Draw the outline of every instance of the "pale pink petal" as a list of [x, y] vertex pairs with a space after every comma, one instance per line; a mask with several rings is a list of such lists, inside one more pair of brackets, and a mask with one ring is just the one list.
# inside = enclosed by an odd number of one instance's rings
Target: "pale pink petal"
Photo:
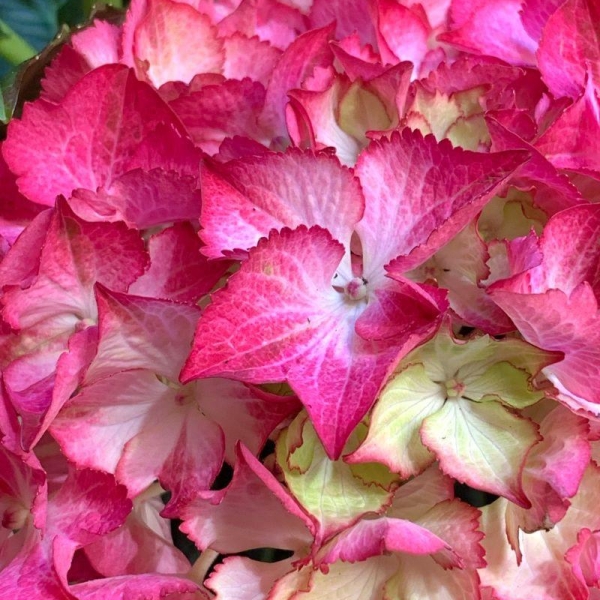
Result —
[[439, 553], [446, 553], [445, 561], [457, 565], [457, 560], [449, 545], [443, 540], [423, 527], [406, 520], [384, 517], [373, 520], [362, 520], [340, 533], [320, 551], [318, 561], [326, 564], [341, 560], [345, 562], [352, 562], [363, 561], [371, 557], [394, 552], [408, 553], [418, 555], [427, 555]]
[[539, 42], [544, 27], [548, 19], [564, 2], [564, 0], [525, 0], [522, 6], [521, 13], [521, 18], [524, 28], [533, 39]]
[[[209, 547], [223, 553], [232, 553], [260, 547], [268, 547], [295, 550], [308, 546], [312, 540], [310, 520], [269, 472], [246, 450], [240, 446], [237, 451], [237, 458], [232, 481], [224, 490], [200, 493], [197, 499], [182, 510], [181, 517], [184, 522], [181, 528], [203, 550]], [[279, 496], [275, 495], [270, 487], [279, 487]]]
[[437, 466], [433, 465], [418, 476], [411, 479], [398, 488], [395, 494], [391, 505], [386, 514], [391, 517], [404, 519], [417, 522], [431, 509], [437, 504], [454, 498], [454, 484], [452, 479], [443, 473]]
[[296, 396], [280, 396], [266, 392], [256, 387], [225, 379], [211, 378], [203, 380], [199, 380], [194, 383], [195, 393], [200, 409], [205, 416], [220, 425], [225, 437], [225, 458], [231, 464], [235, 464], [235, 446], [239, 440], [254, 454], [258, 455], [269, 437], [280, 423], [300, 411], [301, 405]]
[[228, 79], [236, 79], [241, 80], [247, 77], [262, 84], [265, 88], [270, 80], [271, 75], [281, 56], [281, 51], [268, 43], [255, 37], [247, 37], [237, 32], [223, 39], [225, 54], [225, 63], [223, 69], [223, 75]]
[[169, 81], [181, 81], [188, 84], [197, 73], [221, 73], [225, 58], [222, 41], [217, 37], [217, 31], [206, 16], [201, 14], [189, 5], [171, 0], [148, 0], [147, 11], [135, 29], [133, 51], [138, 73], [147, 76], [156, 88]]
[[600, 581], [600, 541], [598, 531], [593, 532], [584, 527], [579, 533], [577, 537], [577, 544], [568, 550], [566, 554], [566, 560], [573, 565], [574, 572], [580, 581], [591, 588], [595, 587], [598, 588]]
[[385, 597], [391, 600], [402, 600], [406, 598], [427, 598], [427, 600], [481, 600], [479, 581], [476, 571], [469, 569], [445, 569], [437, 563], [431, 557], [419, 556], [404, 556], [400, 558], [397, 574], [386, 583], [385, 590]]
[[222, 563], [217, 565], [207, 581], [205, 586], [215, 592], [220, 600], [255, 600], [266, 598], [274, 583], [292, 569], [291, 560], [284, 560], [273, 563], [258, 562], [245, 557], [233, 556], [225, 559]]
[[505, 535], [504, 516], [506, 501], [500, 500], [483, 509], [482, 528], [486, 536], [483, 540], [488, 566], [479, 572], [483, 585], [493, 588], [495, 598], [502, 600], [529, 600], [536, 598], [551, 600], [558, 598], [571, 598], [575, 600], [587, 600], [590, 596], [586, 585], [581, 582], [573, 571], [573, 566], [565, 560], [566, 551], [577, 544], [577, 537], [583, 526], [593, 531], [599, 528], [600, 522], [597, 509], [597, 488], [599, 480], [599, 469], [592, 462], [586, 471], [578, 490], [565, 517], [549, 531], [540, 531], [527, 535], [521, 534], [519, 539], [524, 560], [518, 563]]
[[122, 526], [91, 544], [85, 546], [85, 554], [97, 572], [107, 577], [147, 573], [186, 573], [190, 566], [188, 561], [182, 552], [173, 545], [170, 529], [170, 522], [157, 514], [165, 507], [160, 498], [134, 499], [134, 509]]
[[377, 5], [377, 39], [383, 62], [390, 64], [394, 64], [400, 61], [410, 61], [414, 66], [413, 77], [417, 77], [421, 70], [421, 65], [431, 47], [430, 43], [433, 31], [425, 13], [420, 4], [416, 4], [411, 7], [388, 0], [378, 0]]
[[127, 489], [117, 483], [112, 475], [90, 470], [72, 470], [65, 483], [49, 502], [47, 514], [47, 534], [51, 540], [56, 534], [67, 538], [76, 544], [83, 545], [90, 543], [120, 526], [132, 509], [132, 504], [127, 498]]
[[116, 64], [120, 62], [119, 58], [121, 41], [121, 29], [117, 26], [102, 20], [96, 19], [92, 25], [79, 32], [75, 33], [71, 39], [71, 43], [73, 47], [80, 55], [84, 57], [91, 70], [106, 64]]
[[177, 383], [179, 371], [188, 354], [195, 324], [199, 314], [198, 307], [179, 304], [172, 301], [118, 294], [105, 288], [98, 288], [97, 293], [99, 312], [99, 344], [97, 356], [87, 373], [86, 382], [95, 381], [107, 375], [130, 369], [148, 369]]

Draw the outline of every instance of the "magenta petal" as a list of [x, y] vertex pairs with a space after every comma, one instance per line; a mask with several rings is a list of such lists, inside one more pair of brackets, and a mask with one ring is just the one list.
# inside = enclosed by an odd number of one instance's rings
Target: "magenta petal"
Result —
[[88, 220], [109, 222], [124, 221], [129, 227], [143, 229], [176, 221], [197, 220], [200, 214], [201, 200], [195, 177], [183, 176], [171, 171], [167, 172], [157, 168], [145, 173], [142, 169], [134, 169], [117, 178], [111, 183], [95, 191], [83, 189], [75, 190], [69, 202], [75, 212]]
[[531, 158], [515, 174], [513, 184], [525, 189], [533, 185], [536, 189], [534, 201], [536, 205], [543, 209], [547, 214], [551, 215], [558, 211], [584, 202], [577, 188], [546, 159], [539, 150], [505, 128], [493, 119], [488, 119], [487, 122], [495, 151], [521, 149], [530, 152]]
[[230, 261], [210, 261], [200, 253], [201, 243], [192, 226], [188, 223], [180, 223], [166, 229], [150, 238], [148, 246], [151, 262], [150, 268], [130, 286], [129, 293], [141, 296], [195, 303], [212, 289], [230, 266]]
[[261, 117], [261, 123], [267, 129], [272, 131], [274, 135], [285, 136], [287, 132], [285, 124], [285, 109], [288, 99], [287, 95], [289, 90], [302, 87], [303, 82], [312, 75], [314, 70], [319, 67], [329, 67], [333, 62], [333, 54], [329, 46], [329, 40], [332, 34], [333, 26], [329, 25], [320, 29], [314, 29], [300, 36], [286, 49], [272, 75], [267, 91], [265, 103], [265, 108]]
[[191, 138], [198, 147], [212, 155], [216, 154], [223, 139], [235, 136], [243, 136], [268, 142], [269, 140], [258, 125], [257, 120], [264, 107], [265, 97], [265, 88], [258, 82], [245, 78], [241, 80], [225, 80], [221, 82], [203, 86], [196, 90], [191, 86], [190, 91], [181, 95], [169, 104], [172, 109], [182, 121]]
[[[539, 67], [545, 81], [554, 97], [569, 96], [575, 99], [585, 87], [586, 69], [592, 68], [592, 76], [597, 86], [600, 81], [600, 45], [597, 29], [600, 14], [597, 3], [592, 0], [567, 0], [549, 17], [543, 30], [537, 55]], [[555, 0], [549, 6], [556, 6]]]
[[420, 525], [401, 519], [384, 517], [373, 520], [362, 520], [338, 535], [331, 543], [327, 544], [326, 549], [321, 558], [323, 563], [332, 563], [338, 560], [350, 562], [362, 561], [372, 556], [376, 556], [391, 552], [403, 552], [418, 555], [428, 555], [444, 551], [452, 556], [453, 552], [446, 542]]
[[367, 308], [359, 317], [356, 322], [356, 331], [358, 335], [367, 340], [381, 340], [398, 336], [418, 335], [418, 342], [434, 331], [439, 324], [439, 320], [448, 307], [445, 290], [420, 285], [396, 275], [392, 274], [396, 282], [391, 282], [384, 288], [374, 292], [373, 299]]
[[462, 50], [479, 54], [498, 57], [510, 63], [520, 65], [535, 65], [535, 52], [537, 45], [524, 28], [520, 18], [521, 0], [480, 0], [476, 2], [470, 2], [466, 0], [453, 0], [450, 13], [452, 28], [448, 33], [444, 33], [437, 38], [441, 41], [455, 45]]
[[356, 170], [365, 194], [366, 204], [364, 216], [356, 228], [362, 242], [366, 276], [369, 280], [370, 271], [376, 271], [393, 259], [395, 271], [404, 272], [421, 264], [465, 226], [497, 191], [506, 178], [528, 158], [525, 153], [518, 151], [489, 154], [474, 153], [455, 148], [446, 139], [438, 144], [432, 135], [423, 138], [420, 133], [406, 129], [392, 135], [391, 139], [374, 142], [360, 155]]

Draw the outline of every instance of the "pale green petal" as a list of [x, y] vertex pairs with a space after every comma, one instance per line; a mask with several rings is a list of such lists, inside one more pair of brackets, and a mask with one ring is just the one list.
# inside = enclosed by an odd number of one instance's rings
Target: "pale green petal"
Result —
[[269, 600], [381, 600], [384, 584], [395, 572], [397, 568], [397, 560], [390, 556], [382, 556], [355, 563], [349, 563], [337, 562], [329, 566], [327, 574], [309, 565], [301, 569], [300, 573], [306, 581], [306, 572], [311, 573], [310, 581], [299, 588], [294, 588], [300, 577], [295, 574], [288, 575], [279, 582], [268, 597]]
[[413, 364], [393, 378], [383, 390], [373, 410], [367, 437], [358, 450], [348, 458], [352, 461], [376, 461], [386, 465], [392, 470], [406, 478], [421, 472], [434, 461], [434, 456], [422, 443], [419, 436], [419, 430], [424, 419], [439, 410], [443, 405], [445, 398], [445, 387], [432, 381], [428, 376], [422, 364]]
[[442, 471], [475, 488], [503, 496], [521, 505], [528, 506], [528, 502], [522, 491], [521, 480], [522, 466], [528, 451], [539, 439], [537, 426], [527, 419], [517, 416], [497, 402], [478, 403], [461, 399], [447, 401], [442, 409], [426, 419], [421, 429], [422, 442], [437, 455]]
[[[326, 537], [352, 523], [366, 513], [382, 511], [391, 500], [397, 479], [384, 465], [375, 463], [356, 465], [348, 464], [341, 459], [334, 461], [328, 458], [319, 439], [305, 413], [301, 413], [281, 435], [276, 446], [276, 457], [290, 491], [307, 511], [316, 518], [321, 527], [321, 536]], [[364, 437], [364, 426], [359, 426], [348, 441], [347, 450], [354, 450]], [[301, 436], [297, 435], [300, 427]]]
[[543, 392], [534, 390], [530, 383], [531, 375], [523, 369], [516, 368], [508, 362], [500, 362], [489, 367], [476, 377], [465, 378], [465, 388], [463, 396], [475, 401], [499, 400], [503, 403], [519, 409], [527, 407], [541, 400], [544, 396]]

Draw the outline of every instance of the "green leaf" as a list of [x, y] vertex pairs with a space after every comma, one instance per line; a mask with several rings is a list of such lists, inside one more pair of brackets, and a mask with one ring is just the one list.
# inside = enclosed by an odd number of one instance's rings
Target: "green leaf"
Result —
[[12, 65], [17, 65], [35, 55], [35, 49], [5, 23], [0, 20], [0, 56]]
[[3, 21], [29, 43], [36, 50], [40, 50], [55, 36], [59, 29], [57, 14], [60, 7], [64, 4], [66, 0], [0, 0], [0, 11]]

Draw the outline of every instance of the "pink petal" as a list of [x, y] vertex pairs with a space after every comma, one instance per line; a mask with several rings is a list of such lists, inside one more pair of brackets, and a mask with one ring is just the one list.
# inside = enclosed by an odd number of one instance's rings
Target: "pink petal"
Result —
[[600, 81], [600, 42], [596, 26], [600, 17], [597, 4], [587, 0], [568, 0], [557, 7], [556, 2], [552, 2], [550, 6], [558, 8], [548, 19], [543, 30], [537, 55], [539, 67], [545, 82], [555, 97], [568, 96], [576, 99], [585, 86], [586, 70], [591, 68], [591, 76], [597, 86]]
[[600, 176], [600, 150], [598, 139], [600, 132], [599, 102], [597, 93], [589, 77], [584, 93], [577, 98], [572, 105], [567, 108], [536, 142], [536, 147], [556, 168], [567, 169], [580, 173], [590, 175], [598, 180]]
[[533, 447], [527, 458], [523, 476], [523, 489], [533, 506], [527, 511], [513, 504], [507, 506], [506, 517], [509, 540], [520, 557], [518, 528], [527, 533], [552, 527], [564, 517], [570, 503], [567, 499], [575, 496], [590, 458], [590, 446], [587, 438], [589, 428], [587, 420], [572, 413], [558, 404], [540, 423], [540, 433], [544, 439]]
[[391, 260], [400, 257], [390, 268], [394, 271], [400, 273], [421, 264], [468, 223], [526, 157], [520, 152], [489, 154], [474, 153], [455, 148], [445, 140], [438, 144], [433, 136], [422, 137], [420, 133], [406, 129], [392, 135], [391, 139], [374, 142], [361, 154], [356, 169], [366, 200], [365, 214], [356, 229], [362, 241], [366, 278], [370, 280], [370, 271], [378, 270]]
[[450, 15], [452, 29], [448, 32], [438, 36], [438, 40], [455, 45], [462, 50], [479, 54], [494, 56], [513, 64], [522, 65], [534, 65], [537, 45], [524, 28], [520, 18], [521, 1], [517, 0], [479, 0], [475, 3], [462, 0], [453, 0]]
[[196, 90], [193, 84], [187, 92], [170, 102], [170, 106], [181, 120], [195, 144], [209, 154], [215, 154], [220, 144], [226, 137], [243, 136], [270, 142], [258, 124], [258, 119], [263, 109], [265, 101], [265, 89], [261, 83], [245, 78], [241, 80], [226, 80], [213, 84], [205, 85]]
[[[127, 598], [144, 598], [144, 600], [162, 600], [178, 593], [195, 593], [199, 587], [192, 581], [167, 575], [151, 574], [143, 574], [139, 575], [117, 577], [102, 579], [97, 579], [68, 587], [76, 596], [77, 600], [121, 600]], [[201, 593], [199, 596], [193, 596], [194, 600], [208, 600], [208, 596]]]
[[525, 190], [532, 185], [535, 187], [535, 194], [534, 203], [550, 215], [574, 205], [583, 203], [583, 199], [576, 187], [547, 160], [539, 150], [503, 127], [496, 121], [488, 118], [487, 123], [492, 139], [494, 151], [523, 149], [531, 154], [531, 159], [518, 169], [512, 184]]
[[326, 564], [341, 560], [347, 562], [363, 561], [370, 557], [392, 552], [402, 552], [419, 555], [425, 555], [445, 552], [452, 557], [452, 552], [449, 546], [437, 536], [419, 525], [400, 519], [392, 519], [384, 517], [374, 520], [361, 520], [355, 525], [347, 529], [335, 537], [333, 541], [327, 544], [321, 555], [319, 560]]
[[347, 437], [372, 404], [395, 359], [401, 352], [407, 340], [402, 338], [387, 342], [367, 342], [356, 335], [354, 325], [362, 306], [345, 305], [343, 295], [332, 288], [331, 280], [343, 256], [343, 247], [323, 229], [302, 227], [292, 231], [285, 229], [258, 244], [240, 270], [229, 281], [228, 287], [216, 295], [199, 322], [192, 352], [182, 373], [182, 380], [220, 375], [257, 383], [287, 380], [307, 408], [329, 455], [336, 458], [342, 450]]
[[284, 560], [273, 563], [260, 562], [241, 556], [226, 557], [222, 564], [217, 564], [206, 583], [206, 587], [217, 593], [218, 597], [224, 600], [256, 600], [260, 598], [266, 598], [269, 592], [277, 580], [291, 570], [290, 560]]
[[194, 386], [200, 409], [205, 416], [221, 427], [225, 437], [225, 458], [231, 464], [235, 464], [235, 446], [239, 440], [255, 455], [259, 454], [270, 435], [286, 418], [294, 416], [300, 409], [301, 405], [295, 396], [280, 396], [266, 392], [256, 387], [225, 379], [210, 378], [196, 381]]
[[118, 484], [111, 475], [89, 470], [73, 471], [59, 491], [48, 504], [48, 534], [50, 539], [55, 535], [66, 537], [71, 541], [83, 545], [90, 543], [121, 525], [132, 509], [131, 501], [127, 499], [126, 488]]
[[59, 104], [63, 99], [69, 90], [82, 78], [91, 71], [91, 67], [85, 58], [73, 48], [69, 45], [65, 44], [61, 48], [57, 55], [44, 71], [44, 77], [41, 82], [42, 89], [40, 94], [40, 98], [54, 104]]
[[286, 154], [271, 154], [234, 161], [214, 170], [205, 167], [202, 175], [203, 205], [201, 219], [201, 236], [206, 245], [202, 252], [211, 258], [223, 257], [224, 251], [249, 250], [272, 230], [290, 227], [319, 225], [328, 229], [333, 237], [349, 247], [351, 234], [364, 209], [364, 200], [360, 186], [349, 170], [341, 166], [335, 157], [290, 149]]
[[[181, 126], [168, 108], [148, 85], [138, 81], [130, 70], [120, 65], [108, 65], [95, 70], [84, 77], [67, 93], [59, 105], [54, 105], [42, 100], [26, 105], [22, 119], [11, 121], [7, 139], [3, 146], [4, 156], [9, 166], [18, 177], [19, 190], [31, 200], [51, 207], [59, 194], [69, 197], [73, 189], [82, 188], [94, 191], [130, 169], [129, 161], [137, 146], [162, 122], [181, 131]], [[49, 165], [53, 168], [42, 168]]]
[[331, 66], [333, 59], [333, 54], [328, 44], [332, 31], [332, 27], [328, 26], [320, 29], [312, 30], [300, 36], [287, 48], [273, 72], [267, 91], [265, 103], [265, 108], [261, 117], [261, 122], [265, 129], [273, 132], [274, 136], [286, 136], [285, 117], [285, 107], [289, 90], [302, 87], [302, 83], [313, 74], [314, 70], [319, 67], [323, 68]]
[[218, 23], [218, 29], [220, 37], [227, 37], [239, 32], [249, 37], [256, 36], [262, 41], [269, 42], [273, 47], [284, 50], [302, 33], [306, 30], [305, 16], [293, 6], [293, 2], [284, 3], [277, 0], [241, 0], [229, 14]]
[[245, 78], [249, 78], [260, 83], [266, 87], [281, 56], [281, 51], [268, 43], [255, 37], [247, 37], [236, 32], [223, 39], [226, 60], [223, 69], [223, 75], [228, 79], [234, 79], [241, 80]]
[[112, 292], [105, 288], [100, 288], [96, 291], [99, 310], [99, 344], [97, 356], [87, 374], [86, 381], [91, 382], [111, 374], [130, 369], [147, 369], [161, 374], [175, 382], [178, 380], [179, 371], [189, 351], [192, 332], [199, 314], [197, 307], [182, 305], [171, 301], [125, 295]]
[[151, 262], [150, 268], [130, 286], [129, 292], [135, 295], [191, 303], [195, 303], [210, 291], [230, 266], [230, 261], [210, 261], [200, 253], [201, 243], [194, 229], [187, 223], [180, 223], [163, 230], [150, 238], [148, 246]]
[[122, 221], [132, 228], [143, 229], [176, 221], [197, 220], [200, 214], [201, 198], [195, 177], [183, 176], [173, 172], [156, 169], [146, 172], [141, 169], [134, 169], [115, 179], [110, 185], [102, 186], [96, 191], [84, 189], [75, 190], [68, 203], [77, 214], [88, 220], [109, 222]]
[[401, 61], [410, 61], [414, 66], [414, 77], [418, 76], [421, 70], [421, 65], [430, 49], [430, 37], [433, 31], [424, 11], [419, 3], [410, 7], [390, 0], [378, 0], [377, 5], [377, 37], [383, 63], [394, 64]]

